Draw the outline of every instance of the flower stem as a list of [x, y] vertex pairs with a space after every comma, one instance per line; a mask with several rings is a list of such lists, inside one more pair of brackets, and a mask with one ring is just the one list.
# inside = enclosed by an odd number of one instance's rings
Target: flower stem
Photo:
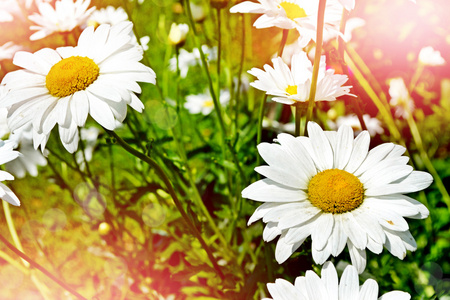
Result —
[[[341, 35], [338, 38], [338, 47], [339, 59], [341, 66], [342, 71], [350, 80], [354, 90], [358, 91], [359, 87], [356, 82], [353, 81], [349, 74], [348, 67], [345, 61], [345, 45], [346, 43]], [[368, 130], [364, 120], [361, 105], [361, 100], [358, 96], [354, 102], [356, 110], [356, 114], [360, 123], [362, 130]], [[340, 26], [340, 31], [343, 36], [345, 33], [345, 29], [349, 14], [349, 12], [345, 9], [343, 9], [342, 18]], [[359, 91], [354, 94], [359, 94]]]
[[56, 283], [66, 290], [79, 299], [83, 299], [88, 300], [70, 287], [66, 284], [57, 278], [43, 267], [37, 263], [9, 242], [4, 236], [0, 234], [0, 241], [1, 241], [12, 251], [23, 259], [28, 262], [30, 266], [37, 269]]
[[301, 128], [301, 112], [302, 110], [301, 103], [296, 103], [295, 106], [295, 136], [300, 136]]
[[443, 198], [442, 199], [447, 206], [450, 212], [450, 197], [447, 191], [445, 186], [424, 149], [422, 139], [416, 123], [413, 117], [411, 112], [408, 112], [407, 122], [417, 148], [419, 151], [420, 156], [426, 168], [430, 172], [434, 179], [437, 187]]
[[203, 248], [206, 252], [213, 266], [217, 273], [221, 278], [222, 280], [226, 279], [224, 275], [216, 261], [216, 260], [211, 251], [211, 250], [202, 237], [201, 234], [189, 218], [175, 192], [170, 180], [167, 176], [164, 171], [154, 160], [142, 153], [133, 148], [114, 132], [106, 129], [104, 129], [110, 136], [114, 137], [120, 146], [129, 153], [147, 163], [151, 167], [153, 168], [164, 183], [176, 207], [182, 216], [182, 217], [194, 235], [199, 241]]
[[326, 0], [320, 0], [319, 2], [318, 17], [317, 21], [316, 44], [314, 63], [312, 78], [310, 93], [308, 101], [308, 105], [306, 117], [306, 125], [311, 118], [312, 120], [312, 116], [315, 102], [315, 98], [317, 86], [317, 82], [321, 56], [323, 39], [324, 21], [324, 17], [326, 5]]
[[289, 33], [289, 29], [283, 29], [282, 33], [282, 37], [280, 45], [278, 51], [277, 56], [282, 57], [284, 49], [287, 39]]

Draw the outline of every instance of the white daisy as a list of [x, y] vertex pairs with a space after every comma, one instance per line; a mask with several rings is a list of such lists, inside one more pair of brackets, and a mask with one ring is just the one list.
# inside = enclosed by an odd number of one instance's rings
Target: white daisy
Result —
[[95, 10], [95, 6], [88, 9], [91, 0], [76, 0], [75, 4], [73, 0], [61, 0], [55, 2], [55, 7], [46, 2], [37, 2], [39, 13], [35, 13], [28, 18], [36, 24], [29, 27], [32, 30], [39, 30], [30, 36], [31, 41], [41, 39], [55, 32], [69, 32], [78, 26], [84, 25], [93, 11]]
[[[285, 29], [297, 29], [300, 35], [298, 42], [301, 48], [305, 47], [311, 40], [316, 41], [316, 35], [318, 8], [319, 0], [258, 0], [259, 3], [245, 1], [230, 8], [230, 13], [253, 13], [262, 14], [253, 25], [257, 28], [279, 27]], [[325, 22], [324, 31], [339, 32], [339, 27], [342, 14], [342, 7], [337, 0], [328, 0], [325, 12]]]
[[414, 101], [410, 96], [407, 88], [403, 79], [399, 77], [397, 78], [393, 78], [389, 80], [389, 93], [391, 97], [390, 105], [395, 108], [395, 117], [402, 117], [406, 119], [411, 112], [415, 109]]
[[361, 272], [366, 268], [366, 248], [377, 254], [381, 253], [383, 245], [395, 256], [403, 260], [407, 250], [414, 251], [417, 247], [404, 218], [426, 218], [429, 213], [426, 207], [417, 201], [402, 194], [416, 192], [426, 188], [432, 183], [433, 177], [426, 172], [414, 171], [407, 163], [410, 158], [402, 156], [405, 151], [404, 147], [390, 143], [381, 144], [368, 152], [370, 137], [368, 131], [363, 131], [354, 140], [352, 128], [345, 126], [340, 127], [338, 131], [324, 132], [315, 122], [308, 122], [308, 137], [294, 137], [288, 134], [279, 134], [277, 138], [278, 144], [260, 143], [257, 150], [269, 166], [260, 166], [254, 169], [266, 178], [252, 184], [242, 191], [242, 197], [262, 202], [248, 221], [248, 225], [262, 218], [266, 225], [263, 234], [264, 241], [270, 241], [280, 235], [277, 243], [275, 257], [280, 264], [288, 259], [291, 254], [299, 248], [309, 235], [312, 240], [312, 257], [317, 264], [323, 264], [331, 255], [336, 256], [340, 254], [347, 244], [353, 265]]
[[[328, 125], [332, 130], [336, 130], [343, 125], [350, 126], [355, 132], [355, 134], [359, 134], [362, 130], [361, 125], [358, 118], [354, 113], [350, 115], [344, 116], [339, 116], [335, 122], [328, 120]], [[383, 134], [384, 130], [381, 125], [381, 121], [376, 118], [372, 118], [369, 114], [364, 114], [363, 119], [366, 125], [368, 131], [371, 137], [375, 136], [377, 134]]]
[[[185, 78], [188, 72], [190, 67], [197, 65], [201, 63], [199, 50], [195, 47], [191, 53], [183, 49], [180, 49], [178, 59], [179, 63], [180, 75], [181, 78]], [[217, 60], [217, 48], [215, 47], [210, 48], [206, 45], [202, 45], [202, 49], [208, 61], [212, 61]], [[172, 57], [169, 61], [169, 67], [171, 71], [176, 72], [177, 68], [177, 61], [176, 57]]]
[[420, 50], [418, 59], [421, 64], [429, 66], [441, 66], [445, 64], [445, 59], [441, 56], [440, 51], [434, 50], [433, 47], [429, 46], [425, 47]]
[[[305, 52], [303, 51], [292, 56], [291, 65], [291, 69], [286, 65], [280, 57], [272, 59], [273, 67], [266, 64], [263, 70], [257, 68], [253, 68], [247, 72], [259, 79], [249, 85], [266, 92], [267, 95], [275, 96], [271, 100], [286, 104], [293, 104], [297, 102], [304, 102], [308, 101], [310, 92], [313, 69], [313, 67]], [[350, 90], [351, 86], [342, 86], [348, 79], [347, 75], [334, 74], [334, 70], [330, 69], [326, 70], [325, 56], [321, 56], [315, 100], [316, 101], [334, 101], [338, 97], [345, 95], [351, 95]]]
[[93, 11], [88, 19], [87, 24], [89, 26], [97, 26], [101, 24], [105, 24], [114, 25], [128, 20], [128, 16], [125, 10], [121, 7], [116, 8], [112, 6], [107, 6], [106, 8], [102, 8], [98, 10]]
[[16, 45], [12, 42], [10, 41], [1, 46], [0, 47], [0, 61], [8, 59], [12, 59], [15, 53], [18, 51], [22, 50], [22, 46], [18, 45]]
[[[14, 146], [14, 141], [6, 141], [0, 140], [0, 165], [2, 165], [13, 160], [17, 158], [21, 154], [18, 152], [13, 150]], [[20, 202], [16, 195], [7, 186], [0, 182], [0, 198], [9, 203], [16, 206], [20, 206]], [[11, 174], [5, 171], [0, 170], [0, 181], [8, 180], [12, 180], [15, 178]]]
[[[184, 106], [191, 114], [195, 114], [202, 113], [203, 115], [207, 115], [211, 113], [214, 108], [214, 104], [211, 96], [208, 89], [203, 94], [197, 95], [188, 95], [185, 102]], [[230, 101], [230, 94], [228, 90], [221, 90], [220, 95], [220, 104], [225, 105]]]
[[347, 265], [338, 283], [338, 275], [335, 267], [331, 262], [327, 262], [323, 265], [320, 278], [313, 270], [307, 270], [305, 276], [300, 276], [295, 279], [294, 285], [283, 279], [276, 279], [275, 283], [268, 283], [267, 287], [270, 293], [273, 298], [265, 298], [264, 300], [334, 300], [363, 299], [364, 300], [408, 300], [412, 298], [408, 293], [400, 291], [392, 291], [384, 294], [378, 298], [378, 285], [376, 281], [372, 279], [367, 279], [363, 285], [359, 286], [359, 278], [356, 268], [351, 265]]
[[62, 47], [55, 50], [45, 48], [34, 53], [22, 52], [16, 53], [13, 63], [25, 69], [7, 73], [2, 82], [9, 91], [0, 102], [0, 107], [9, 107], [8, 124], [12, 132], [29, 123], [33, 124], [33, 138], [35, 149], [40, 145], [43, 150], [53, 127], [58, 124], [61, 141], [68, 152], [74, 152], [78, 146], [78, 127], [83, 127], [89, 114], [102, 126], [109, 130], [115, 130], [117, 121], [122, 122], [126, 116], [127, 104], [141, 113], [144, 105], [134, 93], [140, 93], [141, 89], [136, 81], [155, 83], [155, 72], [139, 62], [142, 58], [142, 52], [131, 41], [132, 22], [123, 22], [113, 26], [101, 25], [94, 31], [94, 27], [89, 27], [82, 32], [77, 47]]

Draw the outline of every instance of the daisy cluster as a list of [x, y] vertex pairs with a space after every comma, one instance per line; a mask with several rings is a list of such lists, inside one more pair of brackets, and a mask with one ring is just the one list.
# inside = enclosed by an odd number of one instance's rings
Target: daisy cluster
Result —
[[[260, 155], [267, 164], [254, 168], [264, 178], [251, 184], [242, 191], [242, 197], [262, 203], [248, 220], [249, 225], [261, 219], [266, 224], [262, 236], [266, 242], [277, 240], [275, 258], [281, 265], [310, 238], [312, 258], [316, 264], [323, 264], [322, 278], [309, 270], [304, 277], [298, 277], [294, 285], [282, 279], [266, 286], [274, 299], [378, 299], [378, 284], [372, 279], [360, 287], [358, 277], [365, 270], [367, 262], [366, 249], [378, 255], [386, 248], [393, 256], [404, 259], [408, 251], [416, 250], [417, 246], [405, 218], [423, 219], [428, 217], [429, 211], [424, 205], [405, 194], [421, 191], [433, 183], [433, 177], [426, 172], [416, 171], [408, 164], [409, 158], [403, 155], [407, 148], [391, 143], [383, 143], [369, 150], [371, 137], [384, 132], [381, 121], [366, 114], [359, 117], [352, 114], [324, 121], [333, 131], [324, 130], [315, 122], [307, 122], [307, 136], [294, 136], [281, 132], [272, 143], [262, 143], [257, 146]], [[365, 20], [356, 20], [355, 24], [349, 23], [348, 31], [341, 33], [339, 28], [344, 10], [353, 10], [357, 4], [355, 0], [328, 0], [324, 9], [323, 32], [317, 33], [319, 26], [319, 0], [312, 1], [294, 0], [261, 0], [257, 2], [245, 1], [230, 8], [231, 13], [250, 13], [259, 15], [253, 25], [257, 28], [277, 27], [284, 30], [296, 30], [299, 36], [297, 43], [286, 46], [284, 56], [276, 56], [262, 68], [253, 68], [247, 72], [257, 78], [250, 85], [263, 92], [275, 102], [300, 107], [303, 103], [323, 101], [334, 102], [343, 97], [356, 97], [350, 91], [352, 86], [347, 84], [348, 75], [338, 74], [326, 64], [326, 56], [316, 57], [323, 45], [317, 45], [318, 37], [322, 35], [324, 43], [332, 43], [338, 36], [348, 43], [351, 39], [351, 30], [363, 26]], [[396, 110], [396, 116], [408, 117], [414, 108], [408, 89], [401, 77], [389, 80], [391, 104]], [[427, 46], [419, 53], [418, 66], [437, 66], [445, 63], [439, 52]], [[331, 256], [338, 257], [347, 248], [352, 264], [346, 268], [339, 284], [335, 268], [329, 260]], [[409, 294], [395, 291], [384, 295], [379, 299], [410, 299]], [[369, 131], [363, 130], [359, 120], [363, 120]], [[280, 131], [286, 131], [287, 124], [280, 126]], [[310, 49], [319, 48], [315, 55]], [[315, 58], [315, 65], [311, 63], [310, 58]]]

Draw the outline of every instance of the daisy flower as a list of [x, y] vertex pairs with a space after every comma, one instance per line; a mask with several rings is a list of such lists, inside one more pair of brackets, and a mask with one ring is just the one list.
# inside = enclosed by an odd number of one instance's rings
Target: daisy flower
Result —
[[121, 7], [116, 8], [112, 6], [107, 6], [106, 8], [102, 8], [98, 10], [94, 10], [88, 19], [87, 24], [89, 26], [97, 26], [103, 24], [115, 25], [128, 20], [128, 16], [125, 10]]
[[[207, 115], [211, 113], [214, 108], [214, 104], [211, 96], [209, 92], [210, 91], [206, 91], [202, 94], [198, 95], [188, 95], [185, 102], [184, 106], [191, 114], [195, 114], [202, 113], [203, 115]], [[220, 95], [220, 104], [224, 105], [228, 103], [230, 99], [230, 94], [228, 90], [221, 90]]]
[[[355, 132], [355, 134], [359, 134], [362, 130], [361, 125], [358, 118], [354, 113], [350, 115], [344, 116], [339, 116], [335, 122], [328, 120], [328, 125], [332, 130], [336, 130], [343, 125], [350, 126]], [[368, 131], [371, 137], [375, 136], [377, 134], [383, 134], [384, 130], [381, 125], [381, 121], [376, 118], [372, 118], [369, 114], [364, 114], [363, 119], [366, 125]]]
[[21, 128], [14, 133], [10, 134], [8, 140], [13, 141], [14, 143], [14, 148], [20, 151], [21, 155], [16, 159], [5, 164], [6, 170], [11, 173], [18, 178], [23, 178], [27, 173], [34, 177], [38, 176], [38, 166], [47, 166], [47, 161], [46, 159], [39, 150], [34, 149], [33, 145], [32, 134], [32, 128], [31, 123], [25, 127]]
[[313, 300], [340, 300], [355, 299], [374, 300], [378, 299], [387, 300], [408, 300], [412, 297], [408, 293], [400, 291], [392, 291], [384, 294], [378, 298], [378, 283], [372, 279], [367, 279], [363, 285], [359, 286], [359, 280], [357, 271], [355, 267], [351, 265], [346, 266], [339, 283], [337, 271], [331, 262], [327, 262], [323, 265], [320, 278], [313, 270], [307, 270], [305, 276], [300, 276], [295, 279], [294, 285], [283, 279], [278, 279], [273, 283], [268, 283], [267, 287], [270, 293], [273, 298], [266, 298], [262, 300], [288, 300], [292, 299]]
[[0, 47], [0, 61], [8, 59], [12, 59], [14, 55], [17, 51], [22, 50], [22, 46], [16, 45], [12, 42], [10, 41], [1, 46]]
[[[201, 63], [199, 50], [195, 47], [191, 53], [181, 48], [178, 56], [180, 75], [181, 79], [186, 77], [190, 67], [198, 65]], [[208, 61], [212, 61], [217, 60], [217, 48], [215, 47], [210, 48], [206, 45], [202, 45], [202, 50], [207, 58]], [[172, 72], [176, 72], [177, 68], [177, 57], [172, 57], [169, 61], [169, 67]]]
[[[297, 102], [307, 102], [309, 98], [313, 69], [313, 67], [305, 52], [301, 52], [292, 56], [290, 69], [280, 57], [272, 59], [273, 67], [266, 64], [263, 70], [257, 68], [253, 68], [247, 72], [259, 79], [249, 85], [266, 92], [266, 94], [273, 96], [272, 100], [282, 103], [291, 105]], [[334, 101], [338, 97], [345, 95], [353, 95], [349, 93], [351, 86], [342, 86], [348, 79], [347, 75], [334, 74], [334, 70], [330, 69], [326, 70], [325, 56], [321, 56], [315, 100], [316, 101]]]
[[38, 30], [30, 36], [30, 40], [34, 41], [35, 40], [41, 39], [55, 32], [69, 32], [78, 26], [85, 24], [91, 14], [95, 9], [95, 7], [88, 9], [91, 0], [76, 0], [76, 3], [71, 0], [55, 1], [55, 7], [48, 3], [39, 1], [37, 3], [39, 14], [35, 13], [28, 18], [37, 25], [30, 26], [30, 30]]
[[265, 203], [258, 207], [249, 220], [248, 225], [260, 219], [267, 223], [262, 236], [265, 241], [271, 241], [280, 235], [276, 247], [275, 257], [280, 264], [287, 260], [302, 244], [309, 235], [312, 240], [312, 257], [317, 264], [323, 264], [331, 255], [336, 256], [340, 254], [347, 244], [352, 263], [360, 274], [366, 267], [366, 248], [377, 254], [381, 253], [384, 247], [396, 257], [403, 259], [407, 250], [414, 251], [417, 247], [404, 217], [424, 219], [430, 214], [426, 207], [419, 202], [403, 194], [416, 192], [426, 188], [432, 183], [432, 176], [425, 172], [415, 171], [407, 164], [408, 158], [401, 155], [406, 151], [404, 147], [390, 143], [382, 144], [368, 151], [370, 140], [369, 132], [363, 131], [354, 140], [352, 128], [345, 126], [340, 127], [338, 131], [324, 132], [315, 122], [308, 122], [308, 137], [294, 137], [288, 134], [279, 134], [277, 140], [278, 144], [260, 143], [257, 150], [269, 166], [260, 166], [254, 169], [266, 178], [253, 183], [242, 191], [242, 197]]
[[[316, 32], [319, 0], [289, 0], [285, 1], [279, 0], [258, 0], [259, 3], [249, 1], [245, 1], [230, 8], [230, 13], [253, 13], [262, 14], [253, 25], [258, 28], [278, 27], [284, 29], [296, 29], [300, 35], [298, 42], [301, 48], [305, 47], [311, 40], [316, 41]], [[337, 0], [328, 0], [325, 12], [324, 31], [339, 32], [339, 26], [342, 15], [342, 7]]]
[[429, 46], [421, 49], [418, 59], [421, 64], [428, 66], [441, 66], [445, 64], [445, 60], [444, 59], [441, 55], [439, 51], [433, 49], [433, 47]]
[[[0, 140], [0, 165], [2, 165], [13, 160], [17, 158], [21, 154], [18, 152], [13, 150], [14, 146], [14, 142], [8, 140], [6, 141]], [[15, 206], [20, 206], [20, 202], [16, 195], [7, 186], [0, 182], [0, 198]], [[0, 181], [8, 180], [12, 180], [15, 178], [11, 174], [5, 171], [0, 170]]]
[[82, 32], [76, 47], [62, 47], [55, 50], [45, 48], [33, 53], [17, 52], [12, 63], [25, 69], [7, 73], [2, 82], [9, 91], [0, 102], [0, 107], [9, 107], [8, 124], [12, 132], [29, 123], [33, 125], [33, 139], [35, 149], [40, 145], [43, 151], [53, 126], [58, 124], [61, 141], [67, 150], [72, 153], [78, 148], [78, 127], [84, 127], [88, 115], [108, 130], [114, 130], [117, 126], [117, 121], [122, 123], [127, 113], [127, 104], [141, 113], [144, 105], [134, 93], [140, 93], [141, 89], [136, 81], [155, 83], [155, 73], [148, 67], [138, 62], [142, 59], [142, 52], [131, 42], [132, 22], [123, 22], [114, 26], [100, 25], [94, 32], [94, 27], [89, 27]]
[[390, 105], [395, 108], [395, 117], [402, 117], [406, 119], [409, 115], [414, 109], [415, 107], [413, 99], [410, 96], [407, 88], [403, 79], [399, 77], [397, 78], [393, 78], [389, 80], [389, 93], [391, 97]]

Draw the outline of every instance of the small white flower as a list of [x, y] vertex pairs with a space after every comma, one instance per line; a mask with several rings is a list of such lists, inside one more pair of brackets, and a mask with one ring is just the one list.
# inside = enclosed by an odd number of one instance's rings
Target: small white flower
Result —
[[420, 63], [427, 66], [441, 66], [445, 64], [445, 60], [444, 59], [441, 55], [439, 51], [433, 49], [433, 47], [429, 46], [425, 47], [420, 50], [418, 60], [419, 58], [419, 63]]
[[55, 2], [55, 7], [48, 3], [39, 1], [37, 4], [39, 12], [39, 14], [35, 13], [28, 18], [38, 25], [29, 26], [31, 30], [39, 30], [30, 36], [30, 40], [34, 41], [35, 40], [41, 39], [55, 32], [71, 32], [75, 27], [80, 26], [85, 24], [91, 14], [95, 9], [95, 7], [88, 9], [91, 0], [76, 0], [75, 4], [72, 0], [61, 0]]
[[7, 59], [12, 59], [15, 53], [18, 51], [22, 50], [22, 46], [18, 45], [16, 45], [12, 42], [8, 42], [1, 46], [0, 47], [0, 61]]
[[[188, 72], [190, 67], [201, 64], [200, 53], [198, 49], [194, 47], [193, 52], [189, 52], [181, 48], [178, 57], [179, 62], [180, 76], [181, 78], [185, 78]], [[202, 45], [202, 49], [208, 61], [212, 61], [217, 60], [217, 47], [210, 48], [206, 45]], [[171, 71], [176, 72], [177, 68], [177, 61], [176, 57], [172, 57], [169, 62]]]
[[[208, 89], [203, 94], [197, 95], [188, 95], [185, 102], [184, 106], [191, 114], [195, 114], [202, 113], [203, 115], [207, 115], [211, 113], [214, 108], [214, 103]], [[220, 104], [225, 105], [230, 101], [230, 94], [228, 90], [221, 90], [220, 95]]]
[[402, 117], [406, 119], [409, 115], [413, 111], [415, 107], [413, 99], [410, 96], [407, 88], [402, 78], [398, 77], [399, 78], [394, 78], [389, 80], [389, 93], [391, 97], [390, 104], [393, 107], [395, 107], [395, 115], [397, 118]]
[[189, 26], [186, 24], [182, 23], [180, 24], [172, 23], [169, 34], [168, 39], [170, 44], [177, 45], [182, 44], [186, 39], [187, 34], [189, 31]]
[[80, 151], [76, 153], [76, 158], [77, 162], [83, 170], [84, 168], [84, 158], [86, 158], [86, 161], [89, 162], [92, 160], [93, 154], [94, 149], [97, 143], [98, 137], [100, 130], [96, 127], [90, 127], [88, 128], [82, 128], [80, 132], [82, 142], [83, 140], [84, 142], [84, 157], [82, 152]]
[[[14, 146], [14, 142], [8, 140], [6, 141], [0, 140], [0, 165], [2, 165], [13, 160], [17, 158], [21, 154], [18, 152], [13, 150]], [[16, 195], [7, 186], [0, 182], [0, 198], [9, 203], [16, 206], [20, 206], [20, 202]], [[12, 180], [15, 178], [11, 174], [5, 171], [0, 170], [0, 181], [8, 180]]]
[[[298, 42], [301, 48], [305, 47], [311, 40], [315, 41], [316, 37], [318, 8], [319, 0], [258, 0], [259, 3], [245, 1], [230, 8], [230, 13], [253, 13], [262, 14], [253, 25], [257, 28], [279, 27], [285, 29], [296, 29], [300, 35]], [[324, 31], [339, 32], [339, 26], [342, 15], [342, 7], [337, 0], [328, 0], [325, 12], [325, 22]]]
[[[257, 68], [253, 68], [247, 72], [259, 79], [249, 85], [266, 92], [266, 94], [273, 96], [272, 100], [282, 103], [291, 105], [297, 102], [307, 102], [309, 98], [313, 71], [313, 67], [305, 52], [301, 52], [292, 56], [291, 69], [286, 65], [280, 57], [272, 59], [273, 67], [266, 64], [263, 70]], [[325, 56], [321, 56], [317, 86], [315, 97], [315, 101], [334, 101], [338, 97], [345, 95], [351, 95], [350, 90], [351, 86], [342, 86], [348, 79], [347, 75], [334, 74], [334, 70], [330, 69], [326, 70]]]
[[366, 248], [377, 254], [381, 253], [384, 246], [392, 254], [401, 259], [405, 257], [407, 250], [414, 251], [417, 246], [404, 217], [423, 219], [428, 216], [429, 211], [423, 204], [403, 194], [415, 192], [425, 189], [432, 183], [433, 179], [427, 172], [415, 171], [407, 163], [409, 158], [401, 155], [406, 151], [404, 147], [390, 143], [381, 144], [369, 151], [370, 137], [368, 131], [363, 131], [355, 139], [352, 129], [347, 126], [340, 127], [338, 131], [323, 131], [316, 123], [308, 122], [308, 137], [294, 137], [288, 134], [279, 134], [276, 140], [279, 144], [260, 143], [257, 150], [268, 165], [256, 167], [255, 170], [266, 178], [253, 183], [242, 191], [242, 197], [263, 202], [255, 211], [249, 220], [248, 225], [260, 219], [267, 224], [263, 232], [263, 240], [270, 241], [279, 236], [275, 253], [276, 260], [281, 263], [287, 260], [303, 243], [307, 237], [311, 236], [312, 244], [312, 257], [317, 264], [323, 264], [331, 255], [338, 256], [347, 245], [352, 263], [361, 274], [366, 267]]
[[[337, 118], [336, 123], [328, 119], [328, 124], [332, 130], [336, 130], [343, 125], [350, 126], [354, 130], [356, 135], [360, 133], [362, 129], [358, 117], [354, 114], [345, 116], [341, 116]], [[372, 118], [369, 114], [364, 114], [363, 119], [366, 125], [368, 131], [371, 137], [375, 136], [377, 134], [383, 134], [384, 130], [381, 125], [381, 121], [376, 118]]]
[[408, 300], [412, 297], [408, 293], [400, 291], [392, 291], [384, 294], [378, 298], [378, 285], [376, 281], [372, 279], [367, 279], [363, 285], [359, 286], [359, 280], [357, 271], [355, 267], [351, 265], [347, 266], [344, 271], [338, 283], [338, 275], [335, 267], [331, 262], [327, 262], [322, 266], [321, 277], [311, 270], [306, 271], [305, 276], [300, 276], [295, 279], [294, 285], [283, 279], [276, 279], [275, 283], [268, 283], [267, 287], [270, 293], [273, 298], [266, 298], [262, 300], [292, 300], [296, 299], [309, 300], [346, 300], [350, 299], [373, 300]]
[[55, 50], [44, 48], [34, 53], [22, 52], [16, 53], [13, 63], [25, 69], [7, 73], [2, 82], [9, 91], [0, 102], [0, 107], [9, 107], [8, 124], [12, 132], [29, 123], [33, 124], [33, 138], [35, 149], [40, 145], [43, 150], [53, 127], [58, 124], [61, 141], [67, 150], [72, 153], [78, 148], [78, 127], [83, 127], [89, 114], [105, 129], [114, 130], [117, 126], [117, 121], [122, 122], [127, 115], [127, 105], [140, 112], [144, 109], [143, 104], [135, 94], [142, 91], [136, 81], [155, 83], [155, 73], [148, 67], [138, 62], [142, 59], [142, 52], [131, 41], [132, 22], [123, 22], [113, 26], [101, 25], [94, 31], [94, 27], [89, 27], [82, 32], [76, 47], [62, 47]]
[[117, 24], [128, 20], [128, 15], [122, 7], [118, 7], [116, 8], [112, 6], [107, 6], [106, 8], [102, 8], [98, 10], [93, 11], [88, 19], [87, 24], [89, 26], [96, 26], [102, 24], [116, 25]]

